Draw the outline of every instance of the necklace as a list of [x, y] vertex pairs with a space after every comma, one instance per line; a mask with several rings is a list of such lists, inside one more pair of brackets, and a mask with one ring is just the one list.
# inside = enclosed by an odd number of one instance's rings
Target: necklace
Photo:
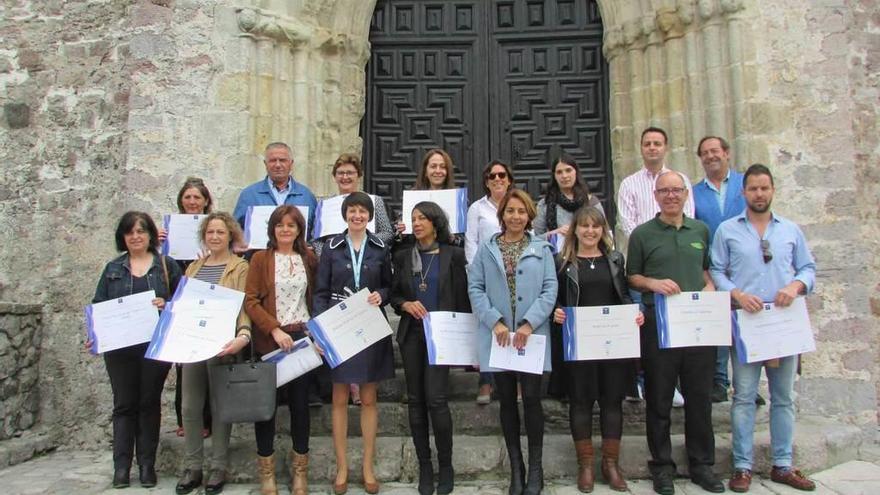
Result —
[[420, 291], [424, 292], [427, 290], [428, 286], [426, 282], [427, 277], [430, 269], [435, 258], [437, 254], [433, 255], [428, 263], [427, 268], [423, 270], [419, 274], [420, 279], [421, 281], [419, 286]]
[[577, 256], [585, 259], [585, 260], [589, 262], [590, 267], [591, 271], [595, 269], [595, 261], [599, 258], [603, 256], [603, 255], [600, 251], [600, 254], [594, 257], [582, 256]]

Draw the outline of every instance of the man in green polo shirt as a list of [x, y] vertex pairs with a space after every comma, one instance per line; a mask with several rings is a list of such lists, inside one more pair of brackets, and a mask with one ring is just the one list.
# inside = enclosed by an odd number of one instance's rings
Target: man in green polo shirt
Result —
[[685, 291], [715, 290], [709, 273], [708, 228], [701, 222], [687, 217], [682, 213], [688, 192], [680, 173], [666, 172], [655, 181], [654, 196], [660, 208], [660, 214], [633, 230], [629, 241], [627, 271], [630, 286], [642, 292], [642, 301], [645, 306], [645, 322], [641, 331], [641, 362], [645, 373], [646, 435], [652, 458], [649, 462], [655, 492], [665, 495], [673, 495], [676, 468], [671, 456], [670, 415], [675, 385], [679, 380], [684, 397], [686, 444], [691, 480], [707, 491], [718, 493], [724, 491], [724, 486], [712, 470], [714, 463], [714, 434], [711, 419], [712, 404], [711, 400], [716, 352], [714, 347], [659, 348], [654, 305], [654, 293], [672, 295]]

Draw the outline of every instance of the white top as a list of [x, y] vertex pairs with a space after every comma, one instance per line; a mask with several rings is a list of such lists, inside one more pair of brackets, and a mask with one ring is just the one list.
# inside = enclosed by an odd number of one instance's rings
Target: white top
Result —
[[490, 239], [492, 235], [501, 231], [500, 224], [497, 217], [497, 208], [487, 195], [476, 201], [469, 207], [467, 215], [467, 227], [465, 235], [465, 253], [467, 262], [470, 263], [473, 259], [480, 245], [484, 242]]
[[275, 260], [275, 271], [276, 307], [277, 319], [282, 326], [294, 323], [308, 321], [310, 318], [306, 301], [306, 292], [308, 281], [302, 257], [298, 254], [290, 255], [281, 254], [276, 251], [274, 255]]
[[[660, 210], [653, 193], [656, 180], [661, 173], [671, 170], [664, 165], [657, 174], [651, 174], [645, 167], [622, 180], [618, 193], [617, 203], [620, 221], [619, 225], [628, 238], [634, 229], [639, 225], [654, 218]], [[684, 214], [690, 218], [694, 218], [694, 203], [691, 182], [685, 174], [677, 172], [684, 179], [685, 185], [688, 190], [688, 196], [684, 206]]]

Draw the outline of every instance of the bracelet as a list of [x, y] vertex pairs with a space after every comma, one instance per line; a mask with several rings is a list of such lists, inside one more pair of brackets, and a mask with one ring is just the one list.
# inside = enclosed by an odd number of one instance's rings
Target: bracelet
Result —
[[236, 337], [243, 337], [245, 338], [247, 342], [245, 343], [250, 343], [251, 341], [250, 335], [247, 334], [247, 333], [241, 332], [243, 333], [239, 333]]

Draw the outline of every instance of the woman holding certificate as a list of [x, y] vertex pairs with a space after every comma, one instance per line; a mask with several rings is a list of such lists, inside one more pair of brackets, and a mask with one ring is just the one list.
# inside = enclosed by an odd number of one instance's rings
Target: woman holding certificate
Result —
[[[210, 366], [221, 363], [221, 357], [237, 354], [251, 339], [250, 319], [243, 309], [239, 314], [236, 329], [236, 336], [218, 356], [201, 362], [182, 364], [182, 417], [185, 434], [184, 471], [176, 487], [176, 493], [185, 494], [201, 486], [203, 475], [202, 470], [204, 441], [201, 432], [203, 424], [203, 411], [208, 401], [208, 370]], [[234, 243], [241, 243], [243, 234], [237, 222], [227, 212], [210, 213], [200, 224], [199, 236], [208, 255], [191, 263], [186, 271], [186, 276], [191, 278], [244, 292], [248, 272], [248, 262], [231, 252]], [[205, 493], [212, 494], [220, 493], [225, 485], [231, 424], [216, 421], [217, 415], [213, 413], [212, 464], [209, 477], [205, 487]]]
[[[346, 231], [327, 240], [323, 247], [318, 269], [313, 314], [319, 314], [362, 289], [369, 289], [368, 303], [381, 306], [387, 303], [391, 282], [391, 265], [387, 245], [366, 228], [374, 213], [374, 205], [369, 195], [362, 192], [353, 192], [343, 200], [341, 211], [347, 223]], [[376, 494], [379, 489], [373, 467], [375, 444], [378, 422], [376, 402], [377, 382], [394, 377], [392, 340], [389, 336], [368, 347], [332, 370], [332, 428], [337, 470], [332, 489], [339, 495], [347, 491], [348, 467], [346, 456], [347, 445], [348, 403], [351, 384], [360, 384], [361, 413], [360, 418], [363, 439], [363, 475], [365, 491]]]
[[[130, 468], [136, 448], [140, 484], [145, 487], [154, 487], [157, 483], [155, 460], [159, 437], [161, 394], [170, 364], [145, 358], [148, 342], [106, 352], [103, 355], [113, 394], [113, 459], [114, 465], [113, 486], [120, 489], [129, 486]], [[100, 278], [92, 302], [97, 303], [153, 290], [156, 296], [151, 302], [160, 312], [176, 288], [181, 276], [180, 268], [173, 259], [159, 254], [158, 229], [147, 213], [130, 211], [124, 214], [118, 223], [115, 234], [116, 249], [125, 252], [107, 264]], [[93, 343], [89, 341], [85, 346], [90, 349]]]
[[429, 365], [423, 318], [431, 311], [448, 311], [470, 313], [471, 307], [467, 292], [466, 259], [462, 248], [449, 245], [450, 236], [447, 218], [443, 210], [434, 202], [419, 202], [412, 211], [412, 223], [416, 245], [410, 250], [397, 251], [394, 258], [394, 275], [389, 302], [401, 316], [397, 337], [403, 360], [408, 398], [408, 414], [412, 438], [419, 464], [419, 479], [418, 490], [421, 495], [434, 494], [434, 484], [429, 437], [429, 417], [433, 431], [439, 467], [438, 493], [442, 495], [452, 492], [454, 485], [454, 472], [452, 466], [452, 420], [447, 401], [449, 366]]
[[[511, 465], [510, 495], [539, 494], [543, 487], [542, 457], [544, 421], [541, 400], [541, 374], [508, 371], [489, 367], [493, 339], [501, 348], [511, 345], [523, 353], [531, 334], [546, 336], [549, 332], [549, 320], [557, 297], [557, 280], [551, 247], [547, 242], [529, 232], [536, 214], [534, 203], [526, 192], [512, 188], [500, 202], [498, 212], [502, 231], [481, 245], [469, 268], [469, 292], [474, 314], [479, 318], [480, 326], [478, 333], [480, 370], [494, 372], [496, 388], [500, 403], [500, 421]], [[529, 464], [527, 484], [520, 441], [520, 426], [517, 402], [517, 381], [521, 385], [526, 433], [528, 438]], [[550, 346], [544, 347], [543, 371], [550, 371]]]
[[[245, 308], [254, 326], [253, 339], [255, 351], [262, 356], [279, 348], [287, 351], [291, 349], [295, 341], [306, 337], [305, 324], [311, 317], [309, 310], [311, 306], [317, 260], [305, 241], [305, 220], [296, 205], [280, 205], [270, 216], [267, 229], [268, 237], [267, 250], [256, 251], [251, 259], [246, 283]], [[286, 392], [291, 419], [290, 429], [293, 449], [291, 467], [291, 494], [304, 495], [308, 493], [308, 459], [310, 432], [310, 413], [308, 403], [308, 372], [279, 388], [280, 394]], [[276, 494], [274, 449], [275, 417], [255, 424], [254, 429], [256, 437], [261, 494]]]
[[[635, 362], [631, 359], [571, 361], [565, 363], [569, 370], [569, 411], [570, 427], [576, 450], [578, 462], [577, 487], [582, 492], [591, 492], [594, 486], [592, 432], [592, 411], [594, 402], [598, 400], [600, 407], [600, 425], [602, 436], [602, 475], [614, 491], [627, 491], [627, 485], [619, 468], [618, 461], [623, 422], [622, 403], [626, 392], [635, 378]], [[587, 206], [577, 211], [567, 229], [565, 245], [558, 259], [559, 307], [554, 310], [554, 323], [562, 324], [565, 320], [565, 313], [561, 307], [600, 306], [631, 304], [625, 272], [624, 256], [613, 247], [605, 216], [598, 208]], [[640, 326], [645, 318], [640, 311], [635, 323]]]
[[[439, 190], [456, 188], [455, 182], [453, 161], [450, 155], [442, 149], [436, 148], [427, 151], [423, 157], [413, 190]], [[407, 250], [416, 243], [411, 235], [402, 235], [394, 246], [395, 253], [398, 249]], [[406, 228], [402, 219], [397, 222], [397, 232], [400, 236]], [[458, 235], [454, 235], [452, 244], [462, 246], [464, 240]]]

